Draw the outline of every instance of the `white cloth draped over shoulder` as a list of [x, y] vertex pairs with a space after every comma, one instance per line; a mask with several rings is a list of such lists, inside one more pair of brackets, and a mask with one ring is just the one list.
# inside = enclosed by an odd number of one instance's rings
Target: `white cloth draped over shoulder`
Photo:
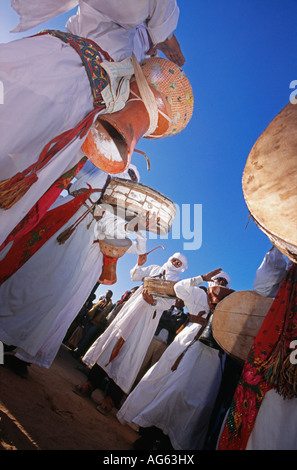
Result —
[[275, 297], [280, 286], [286, 274], [287, 270], [287, 263], [282, 253], [274, 246], [265, 254], [263, 261], [256, 272], [255, 278], [253, 286], [253, 290], [265, 297]]
[[[37, 364], [44, 367], [49, 367], [54, 359], [69, 326], [85, 302], [101, 273], [103, 257], [98, 244], [93, 242], [97, 239], [98, 233], [104, 231], [106, 236], [114, 236], [114, 232], [121, 236], [125, 236], [125, 221], [106, 212], [100, 222], [96, 222], [90, 214], [80, 223], [67, 241], [61, 245], [57, 242], [57, 236], [77, 220], [87, 210], [84, 204], [71, 219], [52, 237], [15, 273], [0, 287], [0, 340], [7, 344], [18, 346], [16, 354], [20, 359]], [[77, 176], [77, 180], [71, 189], [85, 188], [87, 183], [96, 188], [103, 188], [107, 175], [88, 161]], [[128, 253], [137, 254], [145, 252], [146, 246], [146, 236], [139, 233]], [[54, 208], [69, 201], [73, 196], [60, 197], [52, 207]], [[101, 193], [92, 193], [92, 200], [96, 201]], [[121, 177], [129, 178], [126, 171]]]
[[[137, 26], [144, 24], [147, 29], [154, 44], [162, 42], [172, 35], [177, 26], [179, 15], [179, 9], [175, 0], [125, 0], [125, 4], [120, 0], [12, 0], [11, 5], [19, 15], [19, 24], [14, 28], [13, 32], [25, 31], [74, 8], [79, 7], [76, 14], [69, 19], [66, 26], [68, 31], [79, 36], [90, 38], [96, 42], [111, 55], [114, 60], [121, 60], [126, 57], [130, 57], [133, 50], [133, 43]], [[144, 58], [143, 52], [139, 58]]]
[[[93, 99], [88, 78], [79, 56], [73, 48], [59, 39], [48, 35], [24, 38], [0, 45], [0, 79], [5, 91], [5, 101], [0, 107], [1, 150], [0, 155], [0, 167], [1, 181], [9, 178], [36, 162], [44, 146], [57, 136], [65, 131], [73, 128], [89, 113], [93, 110]], [[93, 39], [117, 61], [130, 57], [135, 46], [139, 60], [145, 57], [146, 41], [138, 26], [147, 20], [147, 26], [156, 39], [165, 37], [176, 28], [179, 12], [175, 0], [126, 1], [123, 9], [122, 2], [114, 0], [82, 0], [78, 1], [62, 0], [14, 0], [11, 5], [20, 16], [20, 24], [14, 31], [24, 31], [64, 12], [68, 11], [79, 3], [79, 10], [67, 23], [67, 31]], [[58, 152], [44, 168], [37, 172], [38, 179], [18, 202], [7, 211], [0, 209], [0, 244], [60, 175], [74, 166], [79, 160], [79, 150], [85, 139], [86, 135], [82, 138], [75, 138], [62, 150]], [[109, 102], [107, 108], [113, 112], [124, 107], [125, 99], [118, 99], [119, 107], [111, 107]], [[127, 95], [128, 88], [121, 83], [121, 90]], [[131, 66], [131, 74], [124, 77], [127, 83], [134, 72]]]
[[262, 402], [251, 434], [247, 443], [246, 450], [297, 450], [297, 398], [285, 399], [274, 390], [270, 390], [265, 395]]
[[[163, 311], [168, 309], [174, 303], [174, 299], [155, 297], [155, 305], [151, 305], [142, 298], [143, 286], [140, 286], [133, 295], [127, 302], [109, 327], [105, 331], [94, 343], [83, 358], [83, 361], [90, 366], [93, 366], [96, 362], [108, 375], [125, 393], [129, 393], [141, 366], [148, 347], [154, 334]], [[144, 277], [150, 277], [160, 275], [164, 270], [164, 266], [153, 265], [145, 267], [136, 265], [131, 271], [131, 279], [136, 282], [142, 282]], [[110, 356], [117, 342], [122, 337], [125, 342], [121, 348], [119, 354], [109, 363]], [[170, 277], [176, 281], [178, 277], [179, 269], [173, 274], [174, 268], [172, 264], [173, 269]]]
[[[5, 101], [0, 107], [0, 137], [1, 141], [0, 160], [0, 168], [1, 180], [8, 179], [36, 162], [45, 145], [63, 132], [73, 128], [90, 112], [94, 109], [90, 84], [84, 67], [78, 54], [71, 46], [52, 36], [47, 35], [31, 38], [26, 38], [0, 45], [0, 78], [5, 90]], [[75, 138], [52, 158], [42, 169], [37, 172], [38, 179], [18, 202], [8, 210], [0, 209], [0, 244], [60, 175], [74, 166], [83, 156], [80, 150], [86, 136]], [[127, 58], [128, 62], [119, 67], [120, 71], [124, 70], [125, 76], [121, 83], [120, 96], [114, 89], [110, 92], [106, 91], [107, 103], [109, 110], [115, 111], [123, 108], [129, 93], [129, 81], [134, 71], [131, 61]], [[115, 87], [119, 81], [114, 74], [113, 82]], [[111, 96], [116, 96], [116, 103], [111, 103]]]
[[[190, 322], [175, 338], [155, 365], [151, 367], [136, 387], [127, 398], [117, 414], [118, 418], [122, 424], [133, 423], [141, 427], [147, 427], [156, 426], [169, 436], [172, 446], [177, 450], [192, 450], [202, 448], [208, 427], [209, 420], [219, 387], [222, 375], [221, 362], [217, 350], [212, 349], [198, 341], [194, 342], [188, 349], [175, 371], [171, 369], [176, 360], [192, 341], [201, 328], [199, 324]], [[209, 312], [206, 292], [195, 286], [200, 282], [198, 278], [179, 281], [175, 286], [176, 295], [184, 301], [190, 313], [195, 316], [202, 311]]]

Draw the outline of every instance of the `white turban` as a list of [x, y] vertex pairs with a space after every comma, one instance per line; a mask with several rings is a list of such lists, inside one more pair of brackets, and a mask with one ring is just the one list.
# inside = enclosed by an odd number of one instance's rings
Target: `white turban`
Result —
[[[177, 281], [181, 279], [180, 278], [179, 273], [184, 272], [187, 268], [188, 266], [186, 257], [180, 253], [175, 253], [175, 254], [171, 256], [168, 260], [162, 267], [162, 269], [166, 270], [166, 274], [165, 276], [167, 280]], [[175, 267], [171, 262], [173, 258], [175, 258], [179, 259], [182, 263], [183, 264], [179, 267]]]
[[[212, 281], [213, 281], [218, 278], [222, 277], [222, 278], [226, 279], [227, 283], [226, 287], [230, 287], [231, 280], [229, 276], [226, 272], [221, 271], [220, 273], [212, 277]], [[210, 286], [216, 284], [210, 282], [209, 284]]]

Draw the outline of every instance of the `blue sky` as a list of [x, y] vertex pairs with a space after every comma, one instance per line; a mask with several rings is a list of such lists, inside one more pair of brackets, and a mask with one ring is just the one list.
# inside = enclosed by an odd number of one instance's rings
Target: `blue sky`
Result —
[[[187, 224], [190, 231], [194, 229], [194, 204], [202, 210], [202, 221], [192, 238], [173, 239], [172, 233], [165, 240], [148, 239], [148, 250], [162, 243], [166, 250], [157, 250], [150, 255], [147, 264], [162, 263], [177, 250], [187, 255], [189, 267], [183, 277], [203, 274], [219, 266], [231, 276], [231, 287], [236, 290], [251, 289], [256, 270], [271, 245], [269, 240], [248, 217], [249, 213], [244, 200], [241, 183], [243, 171], [250, 151], [256, 140], [275, 116], [290, 101], [290, 82], [297, 80], [296, 59], [296, 32], [297, 1], [291, 0], [179, 0], [180, 18], [176, 33], [186, 60], [184, 70], [192, 85], [195, 103], [193, 116], [188, 126], [179, 135], [154, 141], [142, 138], [135, 147], [145, 152], [150, 158], [151, 170], [147, 172], [145, 159], [136, 152], [132, 157], [132, 163], [136, 164], [141, 174], [141, 182], [163, 193], [181, 208], [184, 203], [191, 212]], [[17, 16], [10, 6], [10, 0], [2, 0], [0, 8], [0, 42], [6, 42], [49, 28], [63, 29], [69, 14], [65, 14], [25, 33], [12, 34], [8, 32], [19, 22]], [[127, 255], [118, 261], [118, 282], [112, 288], [115, 300], [135, 284], [130, 280], [129, 272], [136, 262], [136, 256]], [[199, 249], [186, 250], [184, 244], [202, 239]], [[108, 286], [100, 286], [96, 294], [104, 294]]]

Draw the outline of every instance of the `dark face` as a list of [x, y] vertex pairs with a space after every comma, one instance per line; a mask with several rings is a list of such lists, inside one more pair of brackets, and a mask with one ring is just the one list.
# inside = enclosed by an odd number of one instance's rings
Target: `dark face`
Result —
[[177, 300], [176, 298], [175, 307], [177, 308], [181, 310], [182, 310], [183, 306], [184, 308], [184, 304], [183, 300], [178, 298]]
[[226, 279], [222, 277], [219, 277], [215, 279], [214, 282], [218, 285], [226, 287], [228, 283]]
[[112, 297], [112, 291], [108, 290], [106, 293], [106, 298], [109, 299]]
[[171, 262], [176, 268], [180, 268], [182, 266], [182, 262], [177, 258], [173, 258], [171, 261]]

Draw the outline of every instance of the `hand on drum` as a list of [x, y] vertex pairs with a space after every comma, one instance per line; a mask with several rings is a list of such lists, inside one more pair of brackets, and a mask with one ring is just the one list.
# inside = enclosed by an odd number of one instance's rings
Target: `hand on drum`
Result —
[[147, 289], [143, 289], [142, 295], [144, 300], [151, 305], [154, 305], [155, 301], [152, 295], [150, 294], [149, 293]]
[[217, 268], [219, 269], [216, 269], [208, 273], [201, 276], [204, 281], [209, 281], [213, 278], [212, 277], [218, 274], [222, 271], [222, 268]]

